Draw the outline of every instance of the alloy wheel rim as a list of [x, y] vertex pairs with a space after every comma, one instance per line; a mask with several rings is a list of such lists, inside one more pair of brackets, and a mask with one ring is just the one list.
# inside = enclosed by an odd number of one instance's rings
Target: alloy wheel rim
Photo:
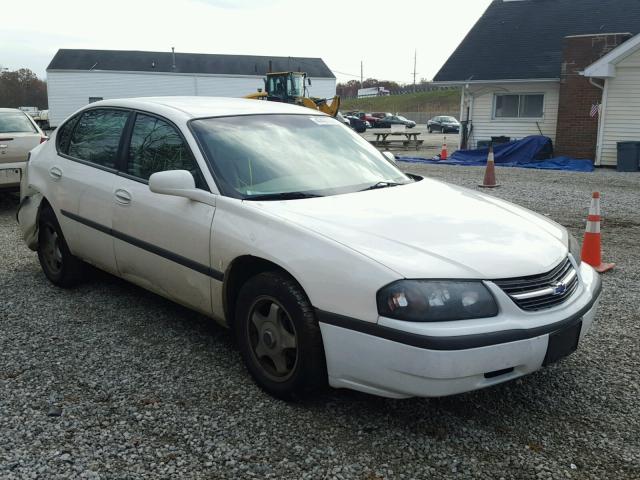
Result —
[[285, 382], [294, 374], [298, 361], [298, 347], [297, 335], [294, 324], [287, 310], [273, 297], [263, 296], [256, 299], [249, 310], [249, 320], [247, 324], [248, 336], [251, 352], [255, 362], [269, 379], [278, 382]]
[[49, 224], [45, 224], [43, 230], [44, 236], [43, 249], [42, 251], [45, 262], [49, 270], [54, 274], [58, 274], [61, 272], [63, 263], [62, 254], [60, 248], [60, 239], [55, 229]]

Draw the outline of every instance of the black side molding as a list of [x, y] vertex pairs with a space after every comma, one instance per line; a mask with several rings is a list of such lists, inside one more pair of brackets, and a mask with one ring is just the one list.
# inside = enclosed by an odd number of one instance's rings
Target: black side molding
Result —
[[597, 276], [597, 283], [592, 300], [578, 312], [563, 320], [551, 324], [529, 329], [516, 329], [499, 331], [480, 334], [456, 336], [426, 336], [399, 330], [341, 315], [316, 309], [316, 314], [319, 322], [355, 331], [380, 338], [415, 347], [431, 350], [446, 351], [465, 350], [513, 342], [532, 338], [551, 333], [577, 323], [581, 321], [583, 316], [591, 309], [599, 297], [602, 287], [601, 280]]
[[118, 239], [149, 252], [191, 269], [219, 281], [223, 281], [224, 277], [224, 273], [216, 270], [175, 253], [142, 240], [133, 237], [90, 220], [67, 211], [61, 210], [62, 215], [89, 227]]

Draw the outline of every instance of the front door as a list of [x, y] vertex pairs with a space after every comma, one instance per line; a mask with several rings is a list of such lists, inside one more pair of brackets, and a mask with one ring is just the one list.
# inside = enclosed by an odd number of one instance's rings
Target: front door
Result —
[[166, 120], [152, 115], [137, 113], [133, 125], [129, 147], [125, 149], [127, 160], [125, 170], [116, 180], [114, 187], [113, 233], [115, 240], [115, 253], [119, 272], [122, 277], [164, 296], [206, 314], [211, 314], [211, 282], [218, 276], [211, 271], [210, 237], [215, 207], [199, 203], [185, 198], [153, 193], [148, 189], [148, 180], [152, 173], [169, 170], [187, 170], [193, 173], [197, 187], [207, 189], [200, 170], [190, 150], [178, 130]]

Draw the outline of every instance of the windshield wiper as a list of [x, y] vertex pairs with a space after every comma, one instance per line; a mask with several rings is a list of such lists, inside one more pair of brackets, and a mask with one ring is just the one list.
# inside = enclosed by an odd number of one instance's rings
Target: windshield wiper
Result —
[[388, 181], [381, 181], [364, 189], [359, 191], [366, 191], [379, 189], [393, 187], [403, 185], [405, 184], [401, 183], [400, 183]]
[[311, 198], [315, 198], [321, 196], [319, 195], [302, 192], [297, 192], [286, 192], [272, 193], [253, 195], [248, 196], [245, 200], [290, 200]]

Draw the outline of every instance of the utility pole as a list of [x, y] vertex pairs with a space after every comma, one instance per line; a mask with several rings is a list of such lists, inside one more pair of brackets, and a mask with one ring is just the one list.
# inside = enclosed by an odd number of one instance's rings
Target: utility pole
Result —
[[413, 79], [413, 91], [415, 94], [416, 90], [416, 79], [417, 71], [416, 73], [417, 61], [417, 50], [418, 49], [414, 50], [414, 60]]
[[363, 88], [364, 88], [363, 85], [363, 62], [361, 59], [361, 72], [360, 79], [361, 77], [360, 87]]

